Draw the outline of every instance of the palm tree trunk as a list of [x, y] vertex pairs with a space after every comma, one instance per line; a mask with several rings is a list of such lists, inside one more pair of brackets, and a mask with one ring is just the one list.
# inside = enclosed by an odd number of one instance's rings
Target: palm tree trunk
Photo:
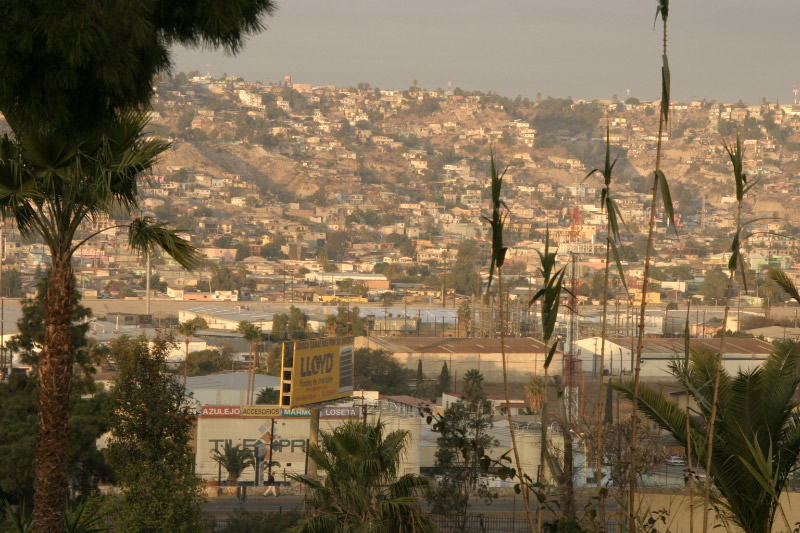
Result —
[[69, 400], [72, 376], [71, 316], [74, 285], [72, 265], [69, 258], [54, 257], [48, 276], [46, 299], [45, 332], [44, 347], [38, 363], [38, 432], [36, 441], [35, 462], [33, 529], [34, 533], [54, 533], [64, 531], [64, 517], [67, 488], [69, 439], [68, 430]]
[[254, 345], [253, 341], [250, 341], [250, 359], [248, 379], [248, 395], [247, 397], [248, 405], [252, 405], [253, 388], [254, 372], [255, 369], [254, 364]]
[[498, 267], [498, 289], [500, 300], [500, 335], [504, 391], [506, 404], [506, 408], [510, 435], [518, 477], [522, 491], [523, 500], [530, 531], [533, 533], [534, 529], [533, 517], [530, 509], [529, 494], [521, 464], [513, 424], [511, 412], [508, 382], [507, 363], [507, 357], [505, 351], [505, 332], [506, 322], [503, 304], [504, 299], [502, 277], [502, 267]]
[[186, 388], [188, 372], [188, 368], [189, 346], [189, 338], [188, 334], [185, 338], [185, 355], [184, 370], [183, 383], [184, 391]]

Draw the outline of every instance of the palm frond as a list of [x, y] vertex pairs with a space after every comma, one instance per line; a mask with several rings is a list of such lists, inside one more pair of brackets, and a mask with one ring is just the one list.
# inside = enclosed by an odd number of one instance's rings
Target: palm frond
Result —
[[130, 225], [128, 237], [130, 248], [143, 257], [150, 255], [159, 247], [186, 269], [191, 270], [198, 268], [201, 264], [201, 258], [194, 246], [186, 240], [179, 236], [172, 230], [165, 228], [162, 224], [158, 224], [148, 217], [142, 217], [133, 220]]
[[[759, 368], [732, 376], [723, 371], [720, 375], [717, 421], [714, 426], [712, 461], [709, 476], [721, 495], [717, 504], [723, 508], [733, 522], [746, 531], [768, 531], [774, 519], [780, 495], [800, 453], [800, 417], [795, 412], [794, 394], [800, 381], [800, 343], [790, 341], [777, 345], [775, 350]], [[688, 418], [688, 437], [686, 412], [657, 391], [646, 386], [640, 386], [639, 410], [683, 444], [691, 437], [693, 452], [701, 465], [707, 461], [708, 427], [707, 422], [713, 390], [716, 353], [708, 351], [693, 351], [688, 365], [675, 361], [672, 372], [703, 413], [703, 419]], [[633, 393], [633, 382], [629, 380], [613, 380], [610, 386], [630, 398]]]
[[785, 293], [800, 304], [800, 293], [793, 282], [784, 271], [778, 268], [773, 268], [768, 271], [768, 275]]

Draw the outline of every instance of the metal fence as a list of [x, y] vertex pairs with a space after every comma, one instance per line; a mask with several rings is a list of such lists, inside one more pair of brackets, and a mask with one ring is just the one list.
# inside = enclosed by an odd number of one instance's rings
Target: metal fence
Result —
[[[430, 519], [436, 527], [439, 533], [529, 533], [529, 525], [525, 517], [505, 517], [474, 515], [470, 515], [463, 521], [457, 517], [444, 515], [428, 514]], [[207, 522], [209, 531], [219, 531], [225, 528], [229, 522], [228, 516], [214, 515], [208, 515]], [[605, 529], [605, 533], [618, 533], [615, 520], [607, 520]], [[276, 511], [266, 511], [265, 514], [279, 513]]]
[[[464, 521], [455, 517], [431, 514], [429, 517], [440, 533], [529, 533], [529, 523], [525, 517], [503, 517], [476, 515], [468, 515]], [[605, 533], [617, 533], [616, 522], [612, 520], [606, 520]]]

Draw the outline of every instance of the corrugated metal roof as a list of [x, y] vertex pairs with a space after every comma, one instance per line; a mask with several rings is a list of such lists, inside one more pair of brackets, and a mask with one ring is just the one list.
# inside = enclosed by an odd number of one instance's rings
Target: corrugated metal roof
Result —
[[[204, 390], [247, 390], [248, 372], [229, 372], [202, 376], [187, 377], [187, 391]], [[255, 374], [255, 390], [259, 390], [267, 387], [272, 388], [277, 388], [281, 385], [279, 377], [260, 374]]]
[[[768, 355], [774, 350], [774, 346], [770, 343], [759, 339], [749, 338], [728, 337], [725, 344], [724, 355]], [[684, 338], [644, 338], [643, 343], [643, 355], [674, 354], [684, 354]], [[717, 338], [701, 339], [690, 339], [690, 348], [695, 349], [702, 349], [719, 352], [721, 339]], [[609, 338], [609, 342], [626, 347], [631, 346], [631, 337]], [[634, 347], [636, 341], [634, 338]]]
[[[466, 353], [470, 354], [477, 353], [501, 353], [501, 344], [499, 338], [452, 338], [430, 337], [371, 337], [370, 339], [390, 351], [404, 353], [410, 352], [423, 353], [446, 353], [459, 354]], [[544, 353], [545, 349], [543, 343], [533, 338], [505, 338], [505, 353]]]

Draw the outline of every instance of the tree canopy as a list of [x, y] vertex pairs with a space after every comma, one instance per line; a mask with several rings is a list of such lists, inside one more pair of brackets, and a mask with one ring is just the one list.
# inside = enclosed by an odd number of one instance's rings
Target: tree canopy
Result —
[[400, 365], [389, 352], [382, 350], [374, 350], [367, 348], [361, 348], [354, 351], [354, 385], [356, 389], [367, 390], [378, 390], [381, 394], [397, 395], [409, 393], [408, 381], [414, 377], [414, 372]]
[[221, 47], [230, 52], [237, 52], [247, 37], [264, 29], [262, 17], [273, 13], [276, 7], [273, 0], [231, 0], [202, 2], [202, 9], [192, 0], [157, 0], [145, 2], [95, 2], [86, 0], [39, 2], [12, 0], [3, 3], [0, 13], [0, 32], [13, 38], [0, 41], [0, 110], [12, 122], [20, 121], [51, 128], [68, 127], [72, 132], [96, 129], [123, 110], [147, 107], [153, 94], [152, 82], [155, 75], [169, 72], [172, 63], [169, 48], [173, 45]]

